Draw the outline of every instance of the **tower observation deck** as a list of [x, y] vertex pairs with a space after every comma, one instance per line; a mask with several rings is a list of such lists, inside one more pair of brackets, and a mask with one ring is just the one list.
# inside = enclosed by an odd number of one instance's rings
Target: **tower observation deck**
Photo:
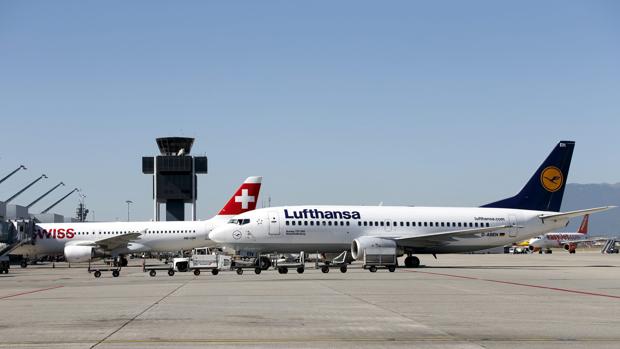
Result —
[[142, 157], [142, 173], [151, 174], [153, 179], [154, 220], [160, 221], [160, 204], [166, 204], [166, 221], [172, 221], [185, 220], [185, 204], [190, 204], [192, 220], [196, 220], [197, 180], [197, 174], [207, 174], [207, 156], [190, 156], [194, 138], [178, 137], [165, 137], [156, 139], [161, 155]]

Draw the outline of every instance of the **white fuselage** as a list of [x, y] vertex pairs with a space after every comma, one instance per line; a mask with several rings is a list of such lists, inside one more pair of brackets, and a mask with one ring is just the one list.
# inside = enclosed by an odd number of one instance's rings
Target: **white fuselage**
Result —
[[563, 247], [563, 245], [572, 241], [578, 241], [583, 240], [588, 238], [588, 235], [579, 233], [558, 233], [554, 232], [535, 237], [529, 240], [528, 244], [532, 247], [538, 249], [546, 249], [559, 247]]
[[62, 255], [66, 245], [93, 242], [130, 233], [140, 233], [141, 235], [133, 241], [128, 243], [126, 247], [119, 248], [113, 251], [105, 251], [113, 255], [141, 252], [168, 252], [195, 248], [208, 245], [208, 234], [219, 224], [224, 224], [230, 216], [217, 216], [209, 220], [204, 221], [136, 222], [94, 222], [72, 223], [45, 223], [37, 224], [36, 228], [34, 244], [22, 245], [10, 253], [32, 257], [43, 255]]
[[[475, 251], [492, 247], [506, 245], [566, 226], [569, 219], [559, 219], [542, 221], [538, 216], [551, 212], [513, 209], [490, 208], [358, 206], [287, 206], [261, 209], [236, 216], [234, 220], [242, 223], [229, 223], [216, 228], [210, 235], [210, 239], [222, 246], [241, 251], [246, 250], [265, 253], [270, 252], [292, 253], [301, 251], [314, 252], [340, 252], [350, 249], [353, 240], [364, 236], [398, 238], [469, 229], [509, 225], [513, 227], [490, 232], [477, 234], [473, 237], [456, 237], [433, 244], [423, 244], [415, 246], [399, 246], [411, 253], [445, 253]], [[327, 218], [326, 212], [334, 213]]]

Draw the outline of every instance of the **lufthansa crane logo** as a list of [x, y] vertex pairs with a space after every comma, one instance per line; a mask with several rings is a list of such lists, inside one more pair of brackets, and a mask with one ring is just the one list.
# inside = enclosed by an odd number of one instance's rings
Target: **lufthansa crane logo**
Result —
[[241, 238], [242, 237], [242, 233], [238, 230], [237, 230], [235, 231], [234, 231], [232, 235], [235, 240], [237, 240]]
[[540, 180], [542, 185], [547, 191], [551, 192], [555, 192], [561, 188], [563, 184], [563, 175], [561, 171], [557, 167], [553, 166], [549, 166], [542, 171]]

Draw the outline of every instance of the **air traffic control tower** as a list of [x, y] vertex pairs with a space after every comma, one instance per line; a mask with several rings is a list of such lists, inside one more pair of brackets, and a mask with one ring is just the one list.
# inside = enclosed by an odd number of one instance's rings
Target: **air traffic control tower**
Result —
[[180, 221], [185, 220], [185, 204], [191, 204], [191, 210], [192, 220], [196, 220], [197, 178], [196, 174], [207, 174], [207, 156], [192, 157], [190, 153], [195, 138], [175, 137], [156, 138], [161, 155], [142, 158], [142, 173], [147, 174], [153, 174], [154, 220], [160, 221], [160, 204], [164, 203], [166, 207], [166, 221]]

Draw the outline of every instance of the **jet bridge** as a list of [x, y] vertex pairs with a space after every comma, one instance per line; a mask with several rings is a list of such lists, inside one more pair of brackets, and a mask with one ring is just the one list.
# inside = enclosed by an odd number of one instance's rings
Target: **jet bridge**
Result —
[[[4, 244], [0, 248], [0, 273], [8, 273], [9, 267], [9, 254], [17, 248], [26, 244], [34, 244], [35, 238], [36, 238], [35, 231], [36, 223], [32, 220], [19, 220], [14, 222], [8, 221], [4, 221], [0, 222], [0, 244]], [[28, 264], [22, 262], [22, 268]]]

